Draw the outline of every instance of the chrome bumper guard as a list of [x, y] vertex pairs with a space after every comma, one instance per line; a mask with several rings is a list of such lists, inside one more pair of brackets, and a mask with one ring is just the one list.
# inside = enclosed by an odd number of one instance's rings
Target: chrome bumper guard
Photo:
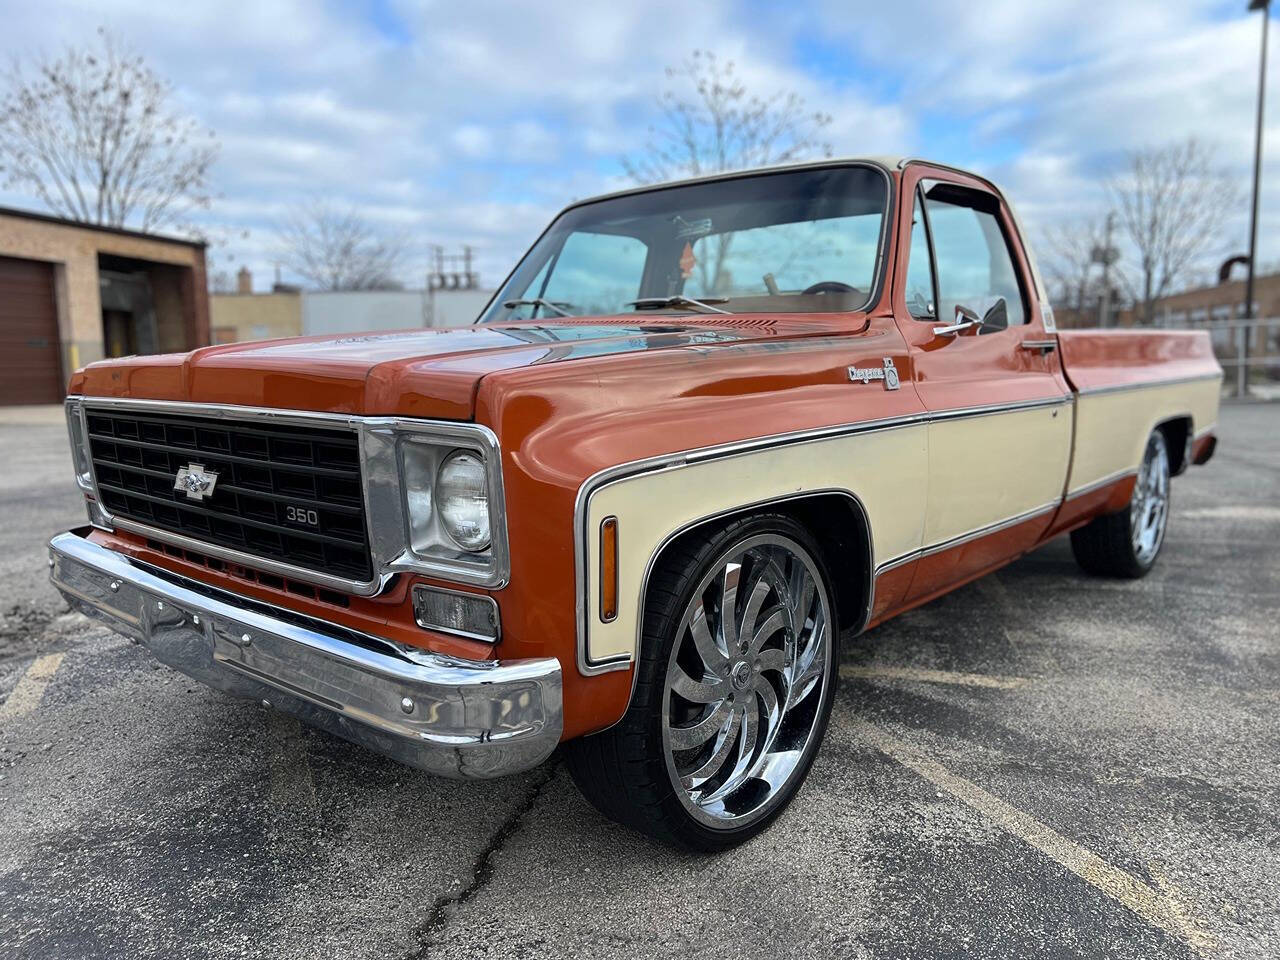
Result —
[[474, 661], [408, 650], [395, 644], [220, 591], [136, 561], [89, 541], [79, 530], [56, 535], [49, 543], [51, 580], [73, 607], [147, 647], [160, 661], [205, 684], [231, 694], [262, 701], [305, 722], [430, 773], [461, 778], [488, 778], [527, 770], [547, 758], [558, 744], [562, 726], [561, 670], [557, 660]]

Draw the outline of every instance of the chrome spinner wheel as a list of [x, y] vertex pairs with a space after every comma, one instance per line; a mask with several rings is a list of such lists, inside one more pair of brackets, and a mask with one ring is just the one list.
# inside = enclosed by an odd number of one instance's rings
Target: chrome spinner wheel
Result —
[[668, 662], [662, 705], [662, 737], [668, 775], [687, 812], [698, 822], [713, 829], [732, 830], [764, 817], [788, 796], [793, 779], [803, 775], [810, 744], [821, 725], [822, 706], [833, 668], [832, 603], [814, 560], [800, 544], [780, 534], [761, 534], [739, 542], [710, 565], [683, 614]]
[[1150, 565], [1161, 546], [1167, 525], [1170, 487], [1170, 467], [1166, 443], [1162, 431], [1156, 430], [1150, 436], [1140, 468], [1130, 506], [1130, 530], [1134, 555], [1138, 562], [1144, 566]]

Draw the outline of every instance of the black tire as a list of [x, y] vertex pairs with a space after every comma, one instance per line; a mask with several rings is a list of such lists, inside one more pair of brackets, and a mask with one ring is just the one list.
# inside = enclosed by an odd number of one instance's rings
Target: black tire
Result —
[[[634, 695], [625, 716], [613, 728], [563, 744], [567, 768], [584, 796], [606, 817], [679, 849], [713, 852], [730, 848], [760, 833], [785, 809], [806, 777], [827, 727], [838, 675], [835, 646], [838, 618], [830, 576], [816, 540], [788, 515], [764, 514], [727, 522], [677, 541], [664, 554], [649, 581]], [[814, 711], [801, 757], [784, 784], [771, 794], [768, 805], [753, 821], [741, 826], [706, 826], [687, 809], [683, 787], [678, 794], [663, 734], [669, 665], [674, 663], [673, 647], [678, 639], [684, 642], [683, 618], [704, 578], [713, 576], [718, 562], [740, 545], [768, 535], [783, 537], [804, 549], [817, 571], [828, 614], [825, 675], [816, 701], [805, 708]]]
[[[1163, 545], [1165, 529], [1168, 522], [1170, 462], [1167, 442], [1162, 431], [1158, 429], [1150, 435], [1131, 500], [1122, 510], [1097, 517], [1084, 526], [1071, 532], [1070, 538], [1073, 554], [1079, 566], [1089, 574], [1119, 578], [1136, 579], [1145, 576], [1153, 567]], [[1152, 492], [1149, 486], [1163, 476], [1163, 490], [1158, 529], [1154, 541], [1143, 548], [1143, 523], [1147, 518]]]

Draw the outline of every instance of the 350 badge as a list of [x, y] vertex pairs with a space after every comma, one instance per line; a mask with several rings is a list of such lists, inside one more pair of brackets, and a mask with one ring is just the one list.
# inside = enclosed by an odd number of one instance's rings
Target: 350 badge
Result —
[[319, 522], [318, 512], [314, 509], [306, 508], [293, 505], [287, 505], [285, 511], [285, 516], [287, 521], [313, 526], [318, 526]]

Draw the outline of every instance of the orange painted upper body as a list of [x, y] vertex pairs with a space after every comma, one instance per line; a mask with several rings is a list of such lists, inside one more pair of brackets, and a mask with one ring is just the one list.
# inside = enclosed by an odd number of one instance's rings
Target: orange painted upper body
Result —
[[[556, 656], [563, 667], [566, 738], [615, 723], [629, 700], [630, 669], [586, 677], [577, 667], [579, 593], [574, 534], [576, 500], [587, 480], [619, 464], [762, 437], [1003, 404], [1022, 404], [1089, 391], [1211, 376], [1219, 371], [1205, 334], [1056, 332], [1015, 220], [988, 182], [944, 168], [915, 163], [886, 169], [893, 190], [883, 248], [883, 273], [872, 303], [855, 312], [701, 314], [677, 312], [484, 324], [459, 329], [406, 331], [209, 347], [186, 354], [107, 360], [75, 373], [70, 394], [478, 422], [492, 428], [500, 445], [510, 559], [509, 581], [492, 592], [501, 610], [502, 636], [496, 647], [422, 630], [415, 625], [407, 590], [417, 576], [400, 575], [377, 597], [352, 597], [344, 607], [305, 598], [188, 562], [127, 533], [95, 531], [95, 539], [176, 572], [402, 642], [471, 658]], [[934, 326], [910, 315], [904, 292], [917, 186], [926, 178], [992, 192], [1025, 294], [1028, 322], [1008, 336], [937, 335]], [[1130, 475], [1071, 499], [1064, 484], [1062, 508], [966, 544], [901, 563], [876, 578], [875, 623], [977, 575], [1126, 498]], [[901, 389], [850, 381], [849, 368], [881, 369], [888, 359], [897, 371]], [[1196, 443], [1203, 443], [1212, 424], [1195, 424]], [[1052, 342], [1058, 349], [1026, 348], [1022, 342]]]

